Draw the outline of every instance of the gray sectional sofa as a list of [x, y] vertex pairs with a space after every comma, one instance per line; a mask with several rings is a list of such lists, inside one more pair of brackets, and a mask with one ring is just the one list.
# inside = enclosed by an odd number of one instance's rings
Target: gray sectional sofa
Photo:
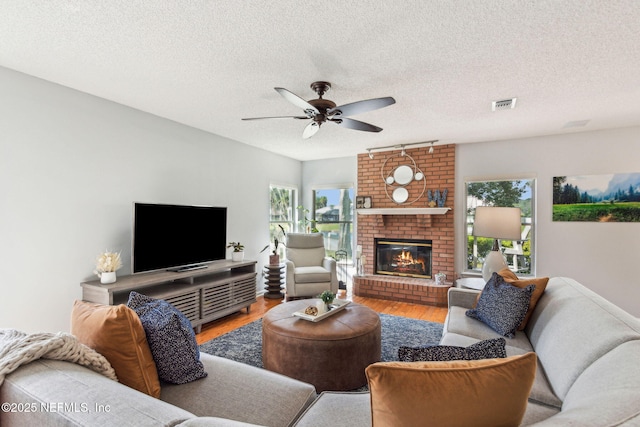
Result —
[[208, 426], [216, 427], [258, 426], [290, 426], [317, 396], [313, 386], [275, 373], [222, 358], [201, 353], [201, 359], [208, 374], [206, 378], [182, 385], [163, 385], [160, 400], [135, 390], [79, 365], [63, 361], [41, 359], [23, 366], [7, 376], [0, 389], [0, 402], [6, 405], [0, 413], [0, 425], [4, 427], [23, 426]]
[[[612, 304], [572, 279], [557, 277], [550, 279], [524, 331], [517, 333], [514, 339], [506, 339], [508, 356], [534, 351], [538, 357], [537, 372], [522, 425], [533, 425], [541, 427], [562, 426], [640, 426], [640, 320]], [[296, 427], [371, 426], [368, 394], [329, 393], [325, 392], [308, 408], [304, 417], [297, 423]], [[495, 338], [500, 336], [483, 323], [465, 315], [466, 311], [474, 306], [479, 291], [451, 288], [449, 292], [449, 311], [445, 323], [441, 345], [467, 346], [481, 340]], [[318, 422], [318, 415], [329, 410], [346, 423]]]
[[[15, 411], [0, 411], [0, 423], [3, 427], [40, 425], [53, 426], [97, 425], [175, 426], [238, 426], [249, 425], [310, 427], [371, 426], [370, 402], [368, 393], [348, 393], [326, 392], [317, 397], [313, 386], [264, 370], [202, 353], [202, 359], [209, 377], [188, 384], [162, 386], [161, 399], [155, 399], [72, 363], [48, 360], [40, 360], [21, 367], [7, 376], [0, 389], [0, 403], [15, 403]], [[640, 426], [640, 320], [623, 311], [573, 280], [566, 278], [551, 278], [525, 329], [507, 342], [507, 355], [536, 351], [538, 358], [538, 370], [522, 425], [552, 426]], [[483, 339], [496, 338], [497, 334], [486, 325], [464, 314], [475, 303], [477, 291], [453, 288], [449, 291], [449, 309], [441, 344], [466, 346]]]

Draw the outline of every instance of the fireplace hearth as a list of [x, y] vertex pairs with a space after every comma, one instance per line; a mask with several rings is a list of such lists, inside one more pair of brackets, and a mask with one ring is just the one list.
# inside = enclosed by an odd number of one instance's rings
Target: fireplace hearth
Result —
[[432, 244], [431, 240], [399, 239], [377, 238], [375, 240], [376, 266], [376, 274], [429, 279], [432, 277], [432, 264], [431, 260]]

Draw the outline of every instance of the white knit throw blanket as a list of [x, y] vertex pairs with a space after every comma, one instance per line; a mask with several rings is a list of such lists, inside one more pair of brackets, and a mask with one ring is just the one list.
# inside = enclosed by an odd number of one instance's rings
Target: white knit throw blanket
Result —
[[29, 334], [13, 329], [0, 329], [0, 385], [2, 385], [6, 375], [12, 372], [22, 365], [41, 358], [67, 361], [79, 364], [117, 381], [115, 372], [106, 358], [92, 349], [80, 343], [73, 335], [61, 332], [55, 333], [39, 333]]

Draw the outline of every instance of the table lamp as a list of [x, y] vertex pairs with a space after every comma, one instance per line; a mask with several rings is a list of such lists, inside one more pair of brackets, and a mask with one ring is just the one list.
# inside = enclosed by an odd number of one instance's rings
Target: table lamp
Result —
[[521, 212], [520, 208], [508, 207], [497, 207], [481, 206], [476, 208], [473, 229], [473, 236], [480, 237], [494, 238], [493, 248], [485, 258], [482, 270], [482, 274], [485, 281], [488, 281], [493, 272], [497, 272], [508, 266], [503, 255], [500, 250], [499, 240], [511, 240], [516, 241], [521, 238]]

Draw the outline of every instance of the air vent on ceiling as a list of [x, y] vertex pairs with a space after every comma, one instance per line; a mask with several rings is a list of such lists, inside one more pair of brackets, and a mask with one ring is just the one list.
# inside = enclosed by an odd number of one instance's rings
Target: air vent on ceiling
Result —
[[495, 101], [492, 102], [492, 111], [504, 110], [511, 109], [515, 108], [517, 98], [510, 98], [512, 99], [507, 99], [503, 100]]

